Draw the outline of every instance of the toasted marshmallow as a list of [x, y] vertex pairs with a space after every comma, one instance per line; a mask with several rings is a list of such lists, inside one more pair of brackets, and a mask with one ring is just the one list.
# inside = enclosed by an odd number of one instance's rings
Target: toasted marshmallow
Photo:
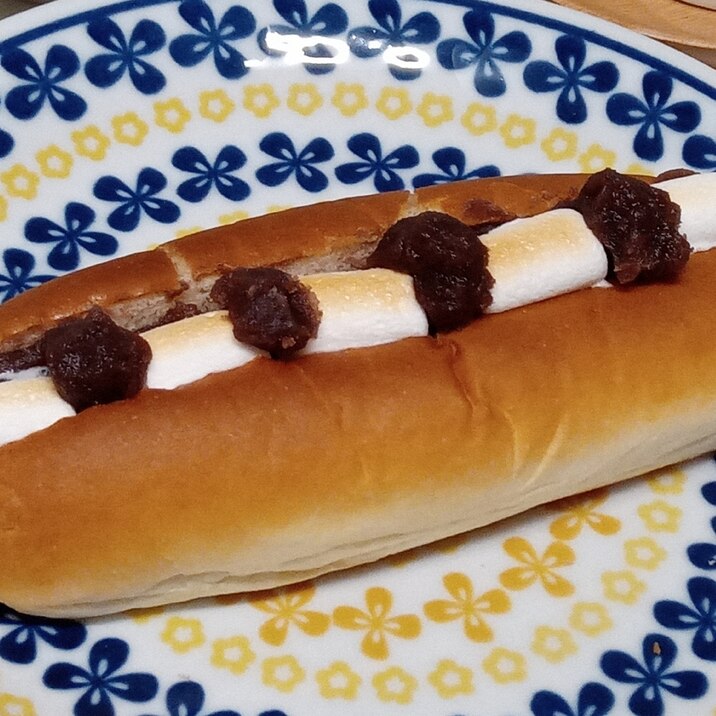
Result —
[[681, 222], [680, 229], [684, 235], [694, 251], [703, 251], [716, 247], [716, 173], [703, 173], [678, 178], [657, 183], [655, 186], [668, 192], [672, 201], [680, 205], [681, 209]]
[[481, 237], [489, 252], [488, 268], [495, 281], [492, 291], [492, 303], [486, 311], [496, 313], [543, 300], [554, 296], [594, 285], [606, 277], [608, 268], [607, 256], [601, 244], [586, 224], [579, 213], [570, 209], [558, 209], [528, 218], [513, 220], [494, 229]]
[[301, 278], [302, 282], [313, 290], [318, 299], [322, 315], [317, 337], [306, 346], [303, 353], [318, 353], [373, 346], [391, 342], [414, 336], [428, 335], [428, 324], [426, 315], [416, 300], [412, 277], [384, 269], [370, 270], [309, 275]]
[[200, 379], [212, 373], [228, 370], [245, 364], [254, 359], [260, 352], [252, 347], [239, 343], [233, 336], [231, 322], [226, 311], [216, 311], [192, 317], [162, 326], [143, 333], [152, 350], [152, 356], [147, 375], [147, 388], [172, 389]]
[[29, 368], [14, 372], [10, 372], [0, 373], [0, 381], [21, 380], [26, 380], [35, 378], [48, 376], [49, 372], [47, 368], [43, 366], [38, 366], [36, 367]]
[[51, 379], [46, 377], [37, 377], [0, 383], [0, 414], [4, 416], [0, 423], [0, 445], [21, 439], [34, 432], [48, 427], [62, 418], [74, 416], [75, 410], [59, 396]]

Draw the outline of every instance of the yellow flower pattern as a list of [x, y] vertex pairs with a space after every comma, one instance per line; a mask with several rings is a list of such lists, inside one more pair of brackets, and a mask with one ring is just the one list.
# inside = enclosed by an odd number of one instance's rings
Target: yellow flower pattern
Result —
[[608, 492], [604, 490], [599, 490], [574, 498], [563, 500], [555, 505], [563, 510], [564, 514], [552, 522], [550, 526], [550, 532], [556, 538], [562, 540], [571, 540], [578, 536], [586, 525], [599, 534], [604, 536], [616, 534], [621, 528], [621, 522], [616, 518], [597, 511], [597, 508], [602, 506], [608, 497]]
[[366, 611], [350, 606], [338, 606], [333, 613], [333, 618], [336, 625], [344, 629], [367, 631], [361, 643], [361, 651], [370, 658], [381, 660], [387, 659], [389, 655], [387, 635], [407, 639], [413, 639], [419, 636], [421, 627], [419, 618], [413, 614], [390, 616], [393, 602], [391, 591], [381, 587], [368, 588], [365, 594]]
[[199, 101], [199, 112], [202, 117], [220, 123], [226, 120], [234, 111], [236, 107], [235, 103], [224, 90], [219, 89], [211, 91], [205, 91], [200, 94]]
[[36, 158], [42, 174], [49, 178], [54, 178], [63, 179], [69, 177], [71, 171], [74, 164], [74, 160], [71, 154], [54, 144], [36, 153]]
[[390, 120], [396, 120], [406, 115], [412, 111], [412, 104], [407, 89], [386, 87], [382, 89], [376, 104], [378, 111]]
[[39, 175], [29, 170], [26, 166], [19, 164], [15, 164], [8, 170], [0, 174], [0, 180], [4, 185], [9, 196], [15, 198], [21, 198], [27, 200], [32, 200], [37, 196], [37, 192], [40, 181]]
[[323, 99], [315, 84], [311, 83], [300, 84], [300, 83], [290, 85], [287, 106], [293, 111], [304, 116], [309, 116], [319, 109], [323, 104]]
[[572, 636], [568, 630], [555, 628], [547, 626], [540, 626], [535, 629], [534, 638], [531, 645], [532, 651], [545, 659], [551, 663], [559, 663], [577, 652], [577, 646]]
[[482, 662], [483, 669], [497, 684], [505, 684], [523, 681], [527, 678], [527, 665], [525, 657], [518, 652], [501, 647], [492, 650], [488, 656]]
[[181, 654], [186, 653], [202, 645], [205, 641], [202, 622], [197, 619], [184, 618], [179, 616], [173, 616], [167, 620], [165, 627], [160, 636], [160, 638], [176, 652]]
[[678, 495], [683, 493], [686, 480], [686, 474], [683, 469], [677, 468], [673, 468], [666, 470], [657, 472], [648, 479], [647, 483], [652, 492], [662, 495]]
[[629, 605], [635, 604], [646, 589], [646, 584], [635, 576], [633, 572], [626, 570], [620, 571], [607, 571], [602, 574], [602, 582], [604, 594], [607, 599]]
[[280, 106], [280, 102], [272, 86], [268, 83], [264, 83], [259, 85], [247, 85], [244, 90], [243, 106], [256, 117], [263, 119], [267, 118]]
[[461, 121], [462, 126], [471, 134], [478, 136], [496, 130], [498, 125], [496, 109], [490, 106], [475, 102], [470, 104], [462, 116]]
[[648, 537], [643, 537], [626, 541], [624, 545], [625, 555], [625, 559], [628, 565], [635, 568], [640, 568], [648, 570], [656, 570], [667, 556], [667, 552], [654, 540]]
[[436, 127], [453, 119], [454, 115], [452, 100], [450, 96], [446, 95], [439, 95], [432, 92], [428, 92], [423, 97], [416, 110], [426, 126], [431, 127]]
[[637, 513], [649, 530], [656, 532], [663, 532], [674, 533], [679, 530], [682, 516], [682, 510], [678, 507], [674, 506], [663, 500], [654, 500], [653, 502], [639, 506]]
[[165, 613], [165, 609], [162, 605], [157, 607], [152, 607], [129, 610], [126, 614], [130, 616], [135, 623], [139, 624], [143, 624], [147, 623]]
[[330, 102], [345, 116], [352, 117], [369, 106], [369, 101], [364, 88], [360, 83], [350, 83], [340, 82], [336, 84], [335, 91]]
[[0, 693], [0, 716], [38, 716], [33, 704], [29, 699], [12, 695], [8, 693]]
[[194, 234], [203, 230], [203, 227], [199, 226], [190, 227], [179, 229], [175, 232], [175, 238], [180, 238]]
[[115, 141], [137, 147], [141, 145], [149, 132], [149, 125], [134, 112], [128, 112], [113, 118], [111, 123], [113, 130], [113, 134]]
[[104, 159], [111, 144], [111, 140], [95, 125], [90, 125], [84, 129], [75, 131], [71, 133], [71, 137], [75, 151], [79, 155], [88, 158], [94, 161], [100, 161]]
[[425, 615], [434, 622], [442, 623], [462, 619], [464, 633], [471, 640], [477, 642], [487, 642], [493, 639], [493, 631], [484, 619], [482, 614], [504, 614], [510, 610], [510, 599], [503, 590], [491, 590], [480, 595], [475, 595], [471, 580], [463, 573], [451, 573], [443, 576], [443, 584], [453, 600], [436, 600], [427, 602], [424, 606]]
[[605, 168], [614, 166], [616, 162], [616, 154], [612, 151], [604, 148], [598, 144], [592, 144], [578, 159], [579, 166], [584, 173], [595, 173]]
[[221, 225], [226, 225], [234, 223], [245, 219], [249, 217], [249, 213], [240, 209], [239, 211], [223, 214], [218, 217], [218, 220]]
[[254, 661], [256, 656], [250, 645], [249, 639], [244, 636], [235, 636], [229, 638], [221, 639], [214, 641], [212, 645], [212, 650], [211, 663], [215, 666], [221, 669], [226, 669], [235, 675], [239, 675], [245, 672]]
[[294, 656], [288, 656], [272, 657], [264, 660], [262, 664], [262, 682], [266, 685], [284, 693], [290, 693], [305, 679], [306, 675], [304, 670]]
[[0, 222], [6, 221], [8, 214], [8, 203], [4, 196], [0, 196]]
[[316, 677], [319, 687], [319, 691], [322, 697], [328, 699], [336, 699], [355, 700], [358, 696], [360, 687], [362, 680], [360, 676], [352, 670], [350, 666], [345, 662], [341, 661], [335, 661], [328, 667], [317, 672]]
[[541, 149], [550, 161], [557, 162], [574, 158], [578, 150], [578, 136], [576, 132], [569, 131], [562, 128], [555, 128], [541, 143]]
[[613, 621], [608, 611], [605, 606], [597, 602], [579, 602], [574, 605], [569, 618], [569, 625], [573, 629], [591, 637], [597, 636], [613, 627]]
[[157, 126], [167, 130], [172, 133], [181, 133], [191, 118], [191, 114], [182, 101], [178, 98], [172, 98], [165, 101], [159, 101], [154, 104], [154, 120]]
[[434, 671], [427, 676], [429, 682], [435, 689], [441, 698], [446, 699], [450, 699], [462, 695], [468, 695], [473, 693], [475, 689], [473, 681], [474, 677], [472, 670], [465, 666], [461, 666], [454, 661], [449, 659], [439, 661]]
[[500, 131], [504, 144], [508, 147], [513, 149], [533, 143], [536, 138], [536, 123], [533, 119], [522, 117], [516, 114], [511, 114], [501, 126]]
[[500, 576], [500, 581], [503, 586], [512, 590], [522, 590], [539, 581], [548, 594], [555, 597], [563, 597], [571, 595], [574, 591], [574, 585], [554, 570], [573, 564], [575, 560], [574, 552], [569, 546], [562, 542], [552, 542], [541, 557], [526, 539], [518, 537], [512, 537], [505, 541], [503, 547], [506, 552], [523, 566], [511, 568], [502, 572]]
[[644, 176], [655, 176], [653, 169], [651, 169], [639, 163], [632, 163], [623, 171], [628, 174], [632, 174]]
[[295, 626], [308, 636], [319, 636], [325, 633], [331, 625], [331, 616], [318, 611], [303, 609], [313, 598], [315, 594], [315, 587], [310, 585], [300, 589], [278, 590], [269, 593], [261, 599], [254, 599], [250, 602], [253, 607], [273, 616], [260, 627], [259, 634], [262, 640], [274, 646], [279, 646], [284, 643], [291, 625]]
[[400, 704], [408, 704], [412, 702], [414, 694], [418, 686], [417, 680], [407, 672], [399, 667], [392, 667], [384, 671], [377, 673], [373, 678], [372, 682], [379, 699], [384, 702], [394, 702]]

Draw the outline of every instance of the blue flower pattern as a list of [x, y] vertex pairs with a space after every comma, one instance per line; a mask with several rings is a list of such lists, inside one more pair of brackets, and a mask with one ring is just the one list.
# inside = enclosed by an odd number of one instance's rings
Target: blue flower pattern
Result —
[[692, 606], [673, 600], [663, 600], [656, 603], [654, 607], [655, 619], [666, 628], [682, 630], [695, 630], [692, 644], [692, 648], [695, 654], [702, 659], [716, 662], [716, 581], [703, 577], [695, 577], [688, 581], [687, 587]]
[[642, 83], [643, 99], [627, 93], [618, 93], [611, 96], [607, 103], [607, 115], [613, 123], [623, 126], [640, 126], [633, 143], [634, 152], [643, 159], [655, 161], [664, 155], [664, 145], [662, 125], [677, 132], [686, 133], [693, 131], [701, 122], [701, 114], [698, 105], [691, 101], [681, 101], [668, 105], [673, 89], [673, 80], [668, 75], [652, 70], [644, 76]]
[[676, 659], [677, 649], [675, 642], [667, 636], [656, 633], [645, 635], [642, 644], [642, 657], [641, 661], [625, 652], [617, 650], [608, 651], [601, 656], [601, 668], [608, 677], [618, 682], [638, 686], [629, 699], [628, 704], [631, 711], [638, 716], [662, 716], [664, 712], [664, 699], [662, 692], [684, 699], [691, 700], [697, 699], [704, 695], [708, 688], [708, 682], [703, 673], [694, 670], [668, 671]]
[[531, 43], [526, 34], [520, 31], [512, 31], [496, 39], [495, 17], [485, 8], [478, 8], [465, 14], [463, 18], [464, 27], [472, 43], [459, 38], [453, 38], [441, 41], [437, 47], [437, 58], [441, 66], [449, 70], [460, 70], [475, 65], [474, 86], [478, 93], [486, 97], [498, 97], [506, 92], [506, 80], [499, 66], [499, 62], [522, 63], [528, 58], [532, 50]]
[[[696, 543], [691, 545], [687, 549], [687, 554], [690, 561], [697, 567], [704, 570], [716, 570], [716, 544], [712, 543]], [[712, 482], [702, 486], [702, 494], [705, 500], [711, 504], [716, 506], [716, 482]], [[711, 521], [712, 530], [716, 533], [716, 516]]]
[[352, 29], [348, 36], [348, 43], [353, 54], [360, 58], [369, 58], [381, 55], [388, 65], [390, 73], [398, 80], [411, 80], [420, 76], [421, 59], [416, 53], [415, 45], [433, 43], [440, 35], [440, 24], [435, 16], [427, 12], [418, 13], [403, 23], [401, 7], [397, 0], [370, 0], [368, 4], [369, 10], [380, 27], [362, 26]]
[[619, 79], [619, 71], [614, 63], [607, 61], [596, 62], [585, 67], [587, 48], [583, 38], [569, 35], [562, 35], [555, 41], [555, 50], [560, 67], [543, 60], [531, 62], [525, 67], [524, 78], [526, 86], [534, 92], [541, 93], [559, 91], [556, 107], [557, 116], [566, 123], [577, 124], [584, 122], [587, 117], [587, 105], [582, 93], [582, 89], [603, 93], [609, 92], [615, 88]]
[[91, 58], [85, 65], [85, 73], [92, 84], [102, 88], [114, 86], [126, 73], [136, 89], [144, 94], [154, 94], [162, 90], [166, 84], [166, 79], [162, 72], [143, 58], [158, 51], [165, 45], [166, 35], [158, 23], [148, 20], [140, 21], [127, 39], [119, 26], [111, 18], [105, 17], [89, 23], [87, 31], [94, 41], [110, 51]]
[[253, 14], [245, 8], [238, 6], [231, 6], [217, 23], [210, 6], [203, 0], [185, 0], [179, 7], [180, 16], [197, 32], [179, 36], [170, 43], [170, 53], [175, 62], [183, 67], [195, 67], [211, 55], [216, 68], [222, 77], [229, 79], [239, 79], [248, 72], [245, 56], [234, 47], [232, 43], [249, 36], [254, 32], [256, 24]]
[[417, 150], [411, 145], [403, 145], [384, 156], [379, 139], [375, 135], [368, 133], [361, 133], [351, 137], [347, 142], [349, 150], [364, 161], [352, 162], [340, 165], [335, 169], [336, 177], [344, 184], [355, 184], [372, 177], [377, 191], [382, 192], [403, 189], [406, 185], [396, 170], [414, 168], [419, 162], [419, 156]]
[[115, 710], [112, 700], [117, 699], [137, 703], [147, 702], [156, 696], [159, 686], [156, 677], [148, 673], [118, 673], [128, 660], [130, 651], [126, 641], [114, 638], [106, 638], [95, 643], [90, 649], [87, 669], [72, 663], [65, 662], [52, 664], [43, 674], [43, 682], [49, 689], [64, 690], [80, 690], [84, 692], [73, 708], [75, 716], [114, 716]]
[[10, 154], [15, 144], [13, 137], [6, 131], [0, 128], [0, 159], [4, 158]]
[[94, 194], [99, 199], [120, 204], [108, 217], [107, 222], [115, 230], [126, 232], [133, 231], [138, 226], [144, 212], [155, 221], [166, 224], [174, 223], [180, 216], [182, 210], [173, 202], [157, 195], [167, 187], [166, 177], [158, 170], [151, 168], [145, 168], [140, 171], [135, 188], [130, 187], [117, 177], [111, 176], [103, 176], [95, 183]]
[[[29, 252], [14, 248], [4, 249], [2, 256], [6, 274], [0, 273], [0, 302], [6, 301], [31, 288], [54, 278], [52, 275], [34, 274], [32, 273], [36, 263], [34, 256]], [[3, 651], [0, 647], [0, 657]], [[6, 617], [0, 617], [0, 623], [2, 623], [1, 619]]]
[[584, 685], [579, 692], [576, 709], [572, 709], [564, 698], [558, 694], [548, 691], [537, 692], [532, 699], [530, 705], [533, 716], [604, 716], [611, 712], [615, 699], [610, 689], [600, 683], [590, 682]]
[[319, 137], [310, 141], [302, 151], [297, 151], [291, 139], [285, 133], [275, 132], [264, 137], [260, 143], [260, 149], [267, 154], [280, 160], [260, 167], [256, 172], [256, 177], [263, 184], [267, 186], [277, 186], [285, 182], [294, 173], [299, 186], [304, 190], [315, 193], [324, 190], [328, 184], [328, 177], [313, 165], [330, 160], [334, 155], [333, 147], [326, 139]]
[[213, 712], [209, 714], [203, 714], [202, 710], [204, 706], [205, 698], [204, 688], [196, 682], [190, 681], [183, 681], [177, 683], [170, 687], [166, 695], [166, 706], [168, 716], [241, 716], [238, 712], [231, 710], [225, 710]]
[[324, 37], [333, 37], [345, 32], [348, 26], [348, 17], [344, 9], [335, 3], [329, 3], [319, 8], [313, 16], [309, 16], [304, 0], [274, 0], [274, 8], [289, 25], [270, 25], [259, 32], [257, 39], [260, 47], [268, 56], [279, 57], [295, 53], [299, 44], [304, 66], [311, 74], [325, 74], [335, 69], [334, 59], [337, 52], [337, 48], [319, 40]]
[[710, 171], [716, 170], [716, 140], [710, 137], [703, 135], [695, 135], [688, 138], [685, 143], [683, 149], [683, 159], [689, 165], [698, 169]]
[[9, 91], [6, 98], [6, 104], [11, 114], [16, 118], [25, 120], [33, 118], [39, 113], [46, 101], [61, 119], [71, 121], [79, 119], [86, 111], [87, 105], [84, 99], [74, 92], [62, 86], [65, 81], [75, 76], [80, 68], [79, 58], [74, 51], [64, 45], [54, 45], [48, 50], [43, 69], [31, 54], [20, 48], [13, 50], [2, 56], [0, 63], [6, 71], [25, 82]]
[[95, 211], [82, 203], [72, 202], [65, 206], [64, 227], [45, 217], [33, 217], [26, 222], [24, 233], [27, 240], [33, 243], [48, 244], [57, 244], [49, 253], [47, 260], [49, 265], [56, 270], [67, 271], [76, 269], [80, 263], [80, 250], [83, 249], [94, 255], [101, 256], [110, 256], [118, 250], [118, 241], [112, 236], [103, 232], [89, 231], [96, 218]]
[[466, 171], [466, 159], [463, 151], [455, 147], [445, 147], [434, 152], [432, 157], [435, 164], [443, 173], [425, 173], [417, 175], [413, 180], [413, 187], [418, 188], [426, 186], [476, 178], [495, 177], [501, 175], [498, 167], [494, 165], [486, 165], [470, 171]]
[[193, 147], [184, 147], [176, 151], [172, 159], [172, 163], [176, 168], [196, 176], [181, 183], [177, 189], [177, 194], [187, 202], [197, 203], [202, 201], [208, 196], [213, 186], [225, 198], [231, 201], [240, 201], [246, 198], [250, 192], [250, 187], [246, 182], [233, 175], [246, 163], [246, 156], [238, 147], [227, 145], [221, 149], [213, 163], [199, 150]]
[[40, 643], [44, 642], [55, 649], [70, 650], [77, 648], [85, 641], [87, 633], [86, 627], [80, 623], [75, 621], [46, 619], [21, 614], [4, 606], [0, 612], [0, 627], [10, 627], [9, 631], [0, 638], [0, 658], [16, 664], [29, 664], [35, 661]]

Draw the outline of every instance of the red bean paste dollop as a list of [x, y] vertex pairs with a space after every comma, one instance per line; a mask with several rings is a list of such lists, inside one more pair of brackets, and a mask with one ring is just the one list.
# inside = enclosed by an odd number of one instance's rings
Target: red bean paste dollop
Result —
[[145, 386], [148, 367], [151, 359], [151, 347], [140, 335], [119, 326], [100, 309], [95, 307], [85, 317], [72, 319], [48, 331], [44, 336], [41, 344], [44, 360], [59, 395], [79, 412], [92, 406], [109, 403], [133, 397]]
[[43, 365], [42, 360], [42, 354], [39, 341], [28, 346], [2, 354], [0, 354], [0, 374], [13, 373], [27, 369]]
[[316, 337], [321, 318], [317, 299], [311, 290], [296, 278], [278, 269], [270, 268], [239, 268], [221, 277], [215, 284], [211, 292], [211, 299], [221, 307], [227, 309], [233, 325], [233, 333], [237, 340], [268, 352], [274, 359], [286, 359], [304, 347], [310, 339]]
[[487, 269], [488, 251], [480, 239], [477, 231], [451, 216], [431, 211], [400, 220], [387, 230], [374, 252], [368, 259], [368, 266], [386, 268], [413, 276], [417, 300], [426, 314], [431, 332], [449, 331], [463, 326], [483, 314], [492, 301], [491, 291], [494, 281]]
[[677, 276], [687, 263], [691, 250], [686, 238], [679, 232], [681, 213], [680, 207], [671, 201], [668, 193], [633, 177], [622, 175], [610, 169], [605, 169], [589, 178], [575, 200], [568, 205], [581, 213], [587, 224], [605, 248], [609, 261], [609, 278], [620, 284], [626, 284], [637, 280], [642, 282], [668, 280]]

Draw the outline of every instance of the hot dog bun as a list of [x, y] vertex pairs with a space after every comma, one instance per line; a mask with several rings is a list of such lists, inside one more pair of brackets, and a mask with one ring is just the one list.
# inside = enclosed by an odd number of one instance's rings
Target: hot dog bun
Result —
[[537, 185], [531, 176], [479, 180], [479, 198], [475, 191], [475, 182], [463, 182], [420, 189], [415, 193], [397, 192], [326, 202], [253, 218], [205, 231], [164, 244], [154, 250], [133, 255], [78, 271], [19, 295], [0, 307], [0, 348], [8, 350], [29, 344], [42, 332], [65, 317], [87, 311], [93, 304], [106, 309], [119, 324], [134, 329], [153, 324], [177, 298], [191, 302], [204, 300], [219, 273], [227, 267], [278, 265], [301, 274], [344, 269], [359, 261], [391, 225], [401, 217], [428, 210], [442, 211], [470, 223], [480, 218], [488, 202], [516, 216], [530, 216], [550, 209], [561, 199], [576, 194], [587, 176], [553, 175]]
[[[716, 251], [694, 255], [678, 281], [618, 289], [589, 288], [475, 321], [461, 330], [366, 348], [306, 356], [286, 363], [263, 358], [170, 391], [146, 390], [132, 399], [90, 409], [0, 448], [0, 598], [18, 610], [53, 616], [87, 616], [209, 595], [277, 586], [374, 559], [510, 516], [542, 503], [627, 478], [716, 448], [716, 347], [710, 339], [716, 329], [712, 302]], [[519, 215], [541, 212], [575, 193], [583, 177], [541, 177], [479, 183], [495, 196], [488, 201]], [[333, 226], [334, 246], [314, 231], [305, 250], [294, 221], [283, 246], [266, 248], [269, 263], [319, 261], [332, 268], [330, 250], [342, 258], [372, 237]], [[29, 294], [0, 308], [1, 328], [10, 344], [59, 318]], [[415, 212], [417, 207], [451, 208], [454, 214], [476, 210], [475, 190], [463, 186], [428, 189], [423, 195], [373, 199], [400, 204], [384, 213]], [[207, 261], [198, 247], [218, 237], [207, 232], [161, 250], [197, 280], [218, 269], [218, 256]], [[54, 290], [76, 308], [93, 302], [93, 269]], [[167, 297], [176, 290], [177, 275], [170, 276], [171, 289], [162, 289], [148, 271], [146, 286], [124, 293], [122, 300], [145, 301], [147, 295]], [[261, 253], [240, 243], [229, 261], [264, 263]], [[264, 235], [260, 220], [253, 221], [256, 237]]]

